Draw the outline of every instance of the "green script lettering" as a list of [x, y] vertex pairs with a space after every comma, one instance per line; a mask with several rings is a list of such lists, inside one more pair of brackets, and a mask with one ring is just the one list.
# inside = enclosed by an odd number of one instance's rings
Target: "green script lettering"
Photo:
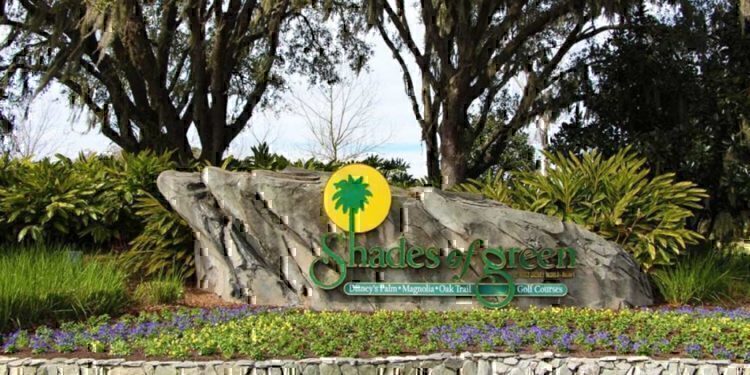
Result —
[[425, 254], [426, 257], [429, 262], [424, 266], [429, 269], [434, 269], [439, 267], [441, 262], [440, 259], [439, 254], [439, 250], [434, 247], [430, 247], [426, 249]]
[[[329, 247], [327, 241], [328, 234], [324, 234], [321, 238], [322, 251], [325, 255], [314, 260], [311, 264], [309, 270], [310, 277], [315, 285], [323, 289], [329, 290], [338, 287], [345, 280], [347, 273], [347, 268], [344, 259], [337, 254], [331, 249]], [[318, 278], [315, 271], [316, 266], [319, 262], [326, 265], [330, 264], [331, 260], [335, 263], [338, 269], [339, 277], [329, 284], [327, 284]]]
[[420, 247], [414, 246], [408, 249], [406, 256], [406, 262], [409, 268], [419, 269], [425, 267], [424, 263], [417, 261], [417, 258], [425, 255], [425, 251]]

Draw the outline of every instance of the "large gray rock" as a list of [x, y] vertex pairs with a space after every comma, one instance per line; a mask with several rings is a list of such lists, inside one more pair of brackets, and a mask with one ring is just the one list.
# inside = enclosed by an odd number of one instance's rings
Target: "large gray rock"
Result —
[[[314, 287], [308, 274], [309, 265], [320, 254], [320, 235], [335, 229], [324, 214], [322, 196], [329, 174], [292, 169], [279, 172], [257, 171], [250, 173], [229, 172], [210, 166], [201, 173], [163, 172], [158, 179], [158, 188], [178, 213], [185, 218], [196, 234], [196, 265], [200, 287], [213, 291], [223, 298], [277, 306], [300, 306], [316, 309], [372, 310], [377, 308], [446, 310], [474, 308], [480, 306], [474, 298], [436, 297], [366, 297], [345, 295], [340, 287], [326, 292]], [[357, 236], [360, 243], [394, 246], [403, 233], [409, 244], [466, 249], [472, 239], [481, 239], [492, 247], [573, 247], [578, 251], [575, 277], [561, 280], [569, 287], [569, 294], [562, 298], [514, 298], [513, 304], [522, 306], [551, 304], [617, 308], [652, 304], [652, 293], [648, 280], [631, 257], [617, 245], [607, 241], [576, 225], [543, 215], [511, 209], [498, 203], [477, 196], [451, 193], [429, 188], [414, 188], [406, 190], [391, 186], [393, 201], [388, 218], [377, 229]], [[442, 267], [435, 270], [408, 270], [386, 269], [381, 274], [385, 281], [446, 282], [457, 272]], [[347, 280], [376, 281], [375, 269], [358, 268], [349, 270]], [[477, 279], [482, 264], [473, 261], [466, 282]], [[516, 278], [516, 282], [540, 282]]]

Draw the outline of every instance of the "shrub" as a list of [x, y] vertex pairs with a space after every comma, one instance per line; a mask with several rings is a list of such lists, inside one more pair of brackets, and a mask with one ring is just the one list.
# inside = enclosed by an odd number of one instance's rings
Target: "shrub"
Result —
[[132, 211], [133, 201], [145, 193], [156, 193], [155, 177], [162, 171], [174, 167], [169, 154], [158, 156], [150, 152], [144, 152], [136, 155], [124, 154], [118, 157], [104, 156], [80, 156], [75, 160], [59, 155], [54, 160], [47, 158], [37, 161], [4, 158], [0, 160], [0, 213], [0, 229], [6, 241], [19, 241], [23, 240], [77, 242], [81, 240], [88, 243], [101, 244], [113, 241], [127, 241], [140, 231], [139, 221]]
[[696, 232], [686, 228], [686, 220], [694, 215], [690, 209], [698, 209], [700, 200], [706, 197], [705, 192], [690, 182], [676, 182], [673, 174], [664, 174], [650, 178], [648, 169], [644, 167], [645, 160], [625, 149], [605, 160], [597, 151], [587, 153], [580, 158], [572, 154], [566, 157], [561, 154], [546, 154], [550, 167], [545, 175], [538, 172], [519, 172], [511, 174], [508, 181], [498, 176], [477, 180], [458, 186], [458, 190], [482, 193], [518, 209], [542, 213], [579, 224], [609, 240], [622, 245], [647, 270], [656, 265], [670, 264], [689, 245], [703, 238]]
[[143, 282], [138, 285], [134, 293], [134, 298], [143, 305], [148, 305], [169, 304], [174, 303], [180, 300], [184, 297], [183, 282], [183, 278], [176, 276], [162, 276], [152, 280]]
[[116, 313], [126, 306], [128, 301], [125, 286], [127, 275], [120, 266], [114, 263], [85, 259], [70, 252], [78, 249], [68, 246], [54, 246], [38, 243], [29, 245], [0, 246], [0, 316], [0, 332], [15, 326], [25, 327], [32, 325], [65, 319], [79, 319], [94, 315]]
[[150, 194], [146, 194], [139, 198], [134, 206], [137, 215], [144, 223], [143, 231], [131, 242], [131, 247], [123, 256], [125, 263], [132, 272], [141, 274], [147, 277], [166, 272], [176, 273], [189, 276], [194, 272], [193, 245], [192, 233], [186, 222], [167, 204]]

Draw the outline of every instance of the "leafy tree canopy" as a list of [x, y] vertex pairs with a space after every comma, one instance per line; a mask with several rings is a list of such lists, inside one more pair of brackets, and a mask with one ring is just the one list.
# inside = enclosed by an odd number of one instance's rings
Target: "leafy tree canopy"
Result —
[[[392, 52], [404, 75], [405, 89], [416, 119], [421, 127], [430, 179], [442, 178], [443, 186], [449, 187], [470, 177], [477, 177], [497, 163], [515, 133], [538, 116], [555, 109], [555, 103], [549, 101], [549, 92], [556, 87], [564, 73], [567, 57], [577, 44], [621, 26], [637, 2], [626, 0], [600, 1], [574, 0], [539, 0], [527, 1], [469, 0], [463, 1], [447, 0], [421, 1], [412, 7], [403, 0], [365, 0], [364, 4], [368, 20]], [[419, 74], [412, 74], [407, 64], [410, 60], [416, 63]], [[496, 126], [489, 126], [488, 114], [503, 113], [495, 118]], [[423, 31], [425, 37], [416, 37]]]
[[750, 128], [748, 124], [750, 113], [750, 38], [743, 37], [738, 20], [738, 8], [735, 2], [687, 2], [674, 17], [660, 19], [642, 12], [634, 21], [639, 27], [615, 33], [606, 43], [592, 46], [582, 53], [576, 72], [568, 77], [566, 95], [580, 99], [573, 109], [571, 119], [565, 122], [553, 142], [556, 150], [580, 152], [596, 148], [606, 155], [613, 155], [620, 149], [628, 145], [646, 158], [653, 173], [676, 172], [680, 179], [692, 181], [707, 189], [710, 196], [698, 218], [692, 223], [714, 239], [726, 241], [747, 237], [750, 212]]
[[300, 73], [313, 79], [335, 80], [333, 67], [346, 59], [358, 70], [369, 54], [368, 46], [357, 38], [360, 23], [356, 12], [342, 18], [332, 2], [319, 3], [311, 0], [75, 0], [63, 1], [41, 0], [8, 0], [0, 3], [0, 23], [8, 29], [0, 54], [0, 97], [5, 104], [25, 105], [32, 96], [53, 82], [63, 86], [72, 103], [90, 114], [91, 124], [126, 151], [149, 149], [160, 151], [171, 150], [182, 160], [192, 157], [187, 135], [188, 129], [194, 127], [200, 139], [202, 159], [217, 163], [230, 143], [247, 125], [255, 110], [274, 101], [277, 90], [284, 87], [284, 73]]

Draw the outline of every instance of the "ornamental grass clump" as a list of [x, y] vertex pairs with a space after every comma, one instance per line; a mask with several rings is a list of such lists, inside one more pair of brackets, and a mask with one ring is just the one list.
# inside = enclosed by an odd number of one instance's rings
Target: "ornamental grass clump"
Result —
[[678, 261], [675, 265], [658, 269], [652, 273], [653, 279], [660, 293], [668, 304], [676, 305], [711, 302], [727, 298], [733, 283], [738, 281], [730, 260], [713, 252], [703, 256], [690, 255]]
[[161, 276], [156, 279], [142, 282], [136, 288], [134, 294], [134, 298], [140, 303], [145, 306], [151, 305], [166, 304], [174, 303], [180, 300], [184, 297], [183, 278], [179, 276]]
[[14, 327], [24, 327], [63, 320], [80, 319], [95, 315], [116, 313], [121, 311], [127, 304], [126, 283], [127, 274], [116, 264], [104, 261], [83, 259], [75, 249], [69, 246], [57, 246], [38, 243], [29, 245], [0, 246], [0, 316], [0, 332], [6, 331]]

